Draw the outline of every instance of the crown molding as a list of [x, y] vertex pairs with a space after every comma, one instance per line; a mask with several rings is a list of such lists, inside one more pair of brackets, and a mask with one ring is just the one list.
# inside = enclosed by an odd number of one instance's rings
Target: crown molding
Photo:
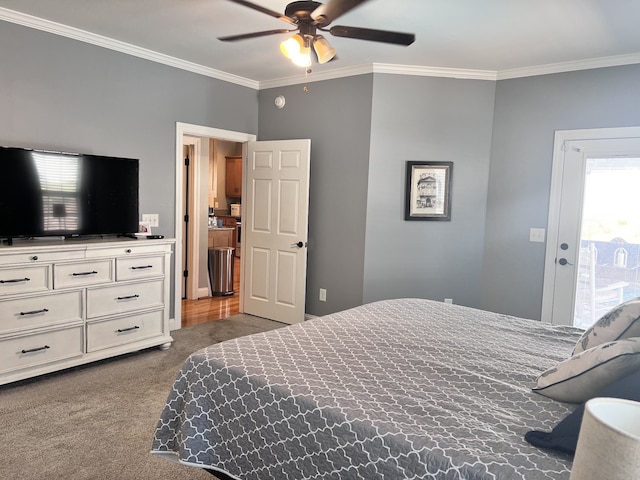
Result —
[[0, 19], [12, 23], [58, 35], [130, 55], [194, 73], [214, 78], [258, 90], [259, 85], [257, 81], [234, 75], [208, 67], [167, 55], [114, 39], [72, 27], [1, 7], [0, 8]]
[[442, 77], [464, 79], [474, 79], [495, 81], [498, 73], [494, 71], [474, 70], [416, 66], [374, 63], [367, 65], [363, 65], [347, 68], [328, 70], [317, 73], [303, 74], [296, 76], [260, 82], [260, 89], [272, 88], [346, 77], [371, 73], [423, 76], [434, 77]]
[[496, 71], [386, 64], [377, 63], [310, 73], [265, 81], [258, 81], [235, 75], [157, 52], [107, 37], [23, 13], [0, 7], [0, 19], [12, 23], [73, 39], [176, 68], [258, 90], [340, 78], [371, 73], [377, 73], [494, 81], [600, 68], [633, 64], [640, 64], [640, 53], [597, 58]]
[[520, 68], [498, 71], [497, 74], [497, 80], [511, 79], [575, 71], [602, 68], [634, 64], [640, 63], [640, 53], [632, 54], [603, 57], [567, 62]]
[[259, 85], [259, 90], [271, 88], [294, 85], [305, 83], [327, 80], [371, 73], [374, 73], [373, 65], [362, 65], [358, 66], [322, 71], [317, 73], [313, 71], [307, 75], [302, 69], [300, 75], [265, 81], [261, 81]]
[[465, 79], [488, 80], [496, 81], [497, 77], [497, 72], [493, 71], [434, 67], [422, 66], [404, 65], [384, 64], [374, 63], [374, 72], [379, 73], [420, 76], [439, 77]]

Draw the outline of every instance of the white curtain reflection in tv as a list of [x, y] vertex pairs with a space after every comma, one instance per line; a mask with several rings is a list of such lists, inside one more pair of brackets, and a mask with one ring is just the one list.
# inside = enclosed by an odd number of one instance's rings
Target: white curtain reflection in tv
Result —
[[80, 175], [78, 158], [34, 152], [33, 157], [38, 172], [42, 193], [44, 225], [44, 231], [76, 231], [79, 227], [79, 204], [78, 200]]

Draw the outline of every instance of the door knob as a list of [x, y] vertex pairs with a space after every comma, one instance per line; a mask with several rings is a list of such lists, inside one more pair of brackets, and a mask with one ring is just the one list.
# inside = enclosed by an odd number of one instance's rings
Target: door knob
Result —
[[566, 258], [560, 258], [558, 261], [559, 264], [564, 266], [565, 265], [572, 265], [572, 264], [568, 262]]
[[292, 243], [291, 245], [292, 249], [293, 247], [302, 248], [307, 245], [305, 244], [307, 243], [300, 241], [296, 243]]

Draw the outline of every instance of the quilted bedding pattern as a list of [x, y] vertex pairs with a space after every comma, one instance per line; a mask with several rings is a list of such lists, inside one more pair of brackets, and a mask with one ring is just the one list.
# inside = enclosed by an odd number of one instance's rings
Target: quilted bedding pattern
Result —
[[374, 479], [560, 480], [570, 478], [570, 457], [540, 451], [523, 440], [526, 430], [549, 430], [574, 408], [531, 392], [535, 379], [543, 370], [568, 357], [581, 332], [568, 327], [554, 327], [534, 321], [421, 299], [400, 299], [376, 302], [298, 324], [217, 344], [191, 354], [178, 374], [153, 438], [152, 453], [187, 464], [221, 471], [241, 480]]

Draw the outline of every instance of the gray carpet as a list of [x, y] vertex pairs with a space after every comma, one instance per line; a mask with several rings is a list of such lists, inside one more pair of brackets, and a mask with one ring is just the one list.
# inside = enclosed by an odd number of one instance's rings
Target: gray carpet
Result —
[[196, 468], [184, 466], [155, 457], [149, 453], [154, 429], [175, 376], [188, 355], [200, 348], [232, 338], [282, 327], [283, 324], [247, 315], [239, 315], [229, 318], [182, 329], [172, 332], [175, 341], [169, 350], [150, 349], [0, 387], [0, 479], [85, 479], [150, 480], [215, 479], [209, 474]]

